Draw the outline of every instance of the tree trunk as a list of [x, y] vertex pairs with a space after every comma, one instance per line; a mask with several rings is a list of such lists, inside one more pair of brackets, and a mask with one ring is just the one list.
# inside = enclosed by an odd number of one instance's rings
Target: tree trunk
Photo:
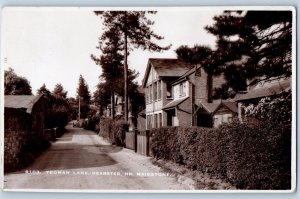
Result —
[[128, 78], [127, 74], [128, 70], [127, 61], [127, 29], [127, 13], [125, 10], [125, 18], [124, 39], [124, 71], [124, 110], [125, 120], [127, 123], [128, 119]]

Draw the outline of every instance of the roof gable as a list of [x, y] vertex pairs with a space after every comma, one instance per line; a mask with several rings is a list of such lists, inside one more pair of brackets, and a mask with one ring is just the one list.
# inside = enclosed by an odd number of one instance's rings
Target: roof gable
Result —
[[238, 111], [237, 104], [236, 102], [222, 101], [218, 101], [220, 102], [215, 102], [211, 103], [205, 102], [200, 103], [197, 105], [205, 109], [208, 113], [213, 114], [217, 112], [221, 107], [223, 107], [234, 113], [237, 113]]
[[143, 87], [145, 87], [148, 79], [151, 68], [152, 66], [156, 72], [158, 76], [163, 77], [179, 77], [186, 73], [186, 72], [192, 68], [192, 66], [178, 59], [155, 58], [154, 58], [150, 58], [148, 61], [148, 63], [145, 74], [143, 82]]

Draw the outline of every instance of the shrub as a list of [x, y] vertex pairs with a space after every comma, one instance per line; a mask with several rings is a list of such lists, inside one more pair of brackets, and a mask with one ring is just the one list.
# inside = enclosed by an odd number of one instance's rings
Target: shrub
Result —
[[222, 129], [228, 137], [226, 163], [228, 179], [240, 189], [290, 189], [291, 165], [290, 160], [291, 162], [291, 129], [284, 126], [275, 126], [267, 122], [262, 122], [260, 123], [252, 123], [246, 124], [234, 123], [230, 125], [226, 125]]
[[123, 146], [124, 144], [125, 135], [125, 131], [128, 131], [129, 124], [123, 120], [115, 120], [108, 118], [101, 118], [100, 121], [99, 125], [100, 129], [99, 134], [105, 138], [113, 144], [120, 145], [118, 146]]
[[154, 157], [158, 159], [166, 159], [186, 166], [191, 169], [209, 173], [215, 176], [226, 179], [240, 189], [290, 189], [291, 165], [291, 134], [291, 129], [284, 126], [275, 126], [270, 123], [252, 123], [242, 124], [238, 122], [232, 122], [234, 123], [222, 125], [219, 129], [214, 129], [195, 127], [166, 127], [151, 130], [150, 134], [151, 136], [150, 149]]

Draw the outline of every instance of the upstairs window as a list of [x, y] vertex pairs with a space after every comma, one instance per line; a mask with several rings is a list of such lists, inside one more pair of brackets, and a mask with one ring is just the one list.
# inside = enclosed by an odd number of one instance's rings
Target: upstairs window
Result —
[[157, 85], [158, 85], [157, 82], [155, 82], [153, 87], [154, 95], [154, 100], [157, 100], [158, 98], [158, 94], [157, 96], [158, 93], [157, 88], [158, 90]]
[[180, 84], [179, 95], [182, 96], [186, 96], [186, 83], [182, 83]]
[[149, 94], [150, 92], [149, 101], [150, 102], [154, 101], [153, 100], [153, 88], [151, 84], [149, 87], [150, 91]]
[[161, 79], [160, 81], [159, 79], [157, 88], [158, 96], [159, 101], [161, 98], [161, 91], [162, 93], [161, 86]]
[[168, 82], [167, 85], [167, 90], [166, 97], [168, 98], [172, 98], [172, 87], [171, 83]]
[[149, 103], [149, 93], [148, 95], [149, 90], [147, 86], [145, 89], [145, 91], [146, 95], [145, 93], [146, 100], [146, 104]]

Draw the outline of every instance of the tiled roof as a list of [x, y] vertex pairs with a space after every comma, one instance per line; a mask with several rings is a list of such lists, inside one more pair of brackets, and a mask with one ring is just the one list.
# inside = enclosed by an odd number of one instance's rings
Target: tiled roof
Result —
[[189, 70], [192, 66], [178, 59], [164, 59], [151, 58], [149, 61], [156, 71], [159, 76], [170, 77], [170, 76], [175, 77], [179, 77], [181, 76]]
[[187, 97], [183, 98], [177, 100], [174, 100], [164, 106], [163, 109], [167, 109], [172, 108], [180, 104], [186, 100], [187, 99], [189, 98]]
[[237, 104], [236, 102], [224, 101], [220, 101], [216, 102], [211, 102], [213, 103], [203, 102], [199, 103], [196, 105], [203, 107], [207, 112], [211, 114], [211, 113], [215, 113], [221, 106], [222, 108], [222, 105], [229, 109], [231, 111], [235, 113], [239, 112], [238, 111]]
[[157, 73], [158, 76], [163, 77], [179, 77], [186, 73], [186, 72], [192, 68], [192, 66], [178, 59], [158, 58], [150, 58], [147, 66], [143, 82], [143, 86], [145, 86], [147, 81], [148, 76], [152, 65], [153, 69], [154, 68]]
[[271, 86], [266, 86], [261, 88], [257, 88], [249, 91], [248, 93], [244, 94], [240, 94], [235, 97], [235, 101], [240, 101], [253, 99], [265, 97], [274, 95], [279, 94], [290, 89], [291, 89], [291, 82], [289, 81], [284, 81], [282, 82], [278, 82], [277, 84], [269, 85]]
[[235, 102], [227, 102], [223, 101], [222, 104], [224, 105], [233, 112], [235, 113], [239, 112], [238, 111], [237, 103]]
[[25, 109], [27, 113], [31, 113], [33, 107], [35, 103], [39, 100], [42, 95], [35, 96], [33, 95], [5, 95], [4, 102], [4, 107], [7, 108], [24, 109]]
[[202, 106], [208, 113], [214, 113], [219, 106], [220, 106], [220, 102], [216, 102], [212, 103], [202, 102], [203, 103], [199, 103], [198, 106]]

